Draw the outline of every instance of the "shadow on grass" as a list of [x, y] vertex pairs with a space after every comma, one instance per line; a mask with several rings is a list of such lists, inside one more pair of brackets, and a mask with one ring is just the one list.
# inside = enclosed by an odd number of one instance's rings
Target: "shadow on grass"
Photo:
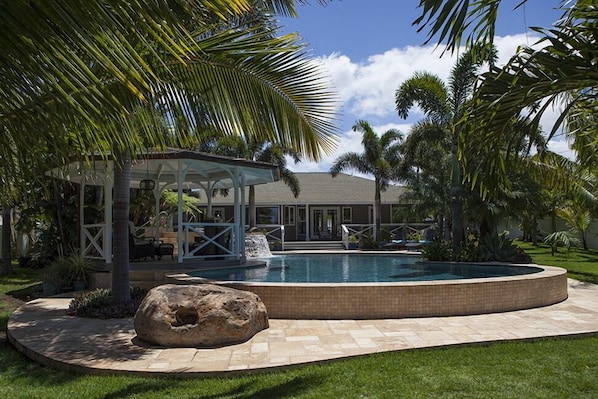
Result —
[[231, 398], [243, 399], [264, 398], [282, 398], [297, 397], [310, 390], [317, 389], [322, 383], [322, 377], [315, 375], [290, 375], [285, 373], [261, 374], [242, 376], [231, 376], [227, 378], [217, 377], [200, 377], [191, 379], [171, 378], [116, 377], [105, 376], [101, 377], [83, 375], [60, 370], [52, 369], [32, 361], [13, 348], [9, 343], [3, 342], [0, 346], [0, 372], [4, 381], [11, 381], [20, 386], [27, 386], [33, 390], [37, 389], [66, 387], [75, 388], [78, 380], [87, 379], [97, 379], [104, 386], [96, 391], [103, 395], [98, 397], [105, 399], [113, 399], [125, 397], [142, 397], [146, 394], [168, 397], [186, 396], [193, 391], [193, 398], [204, 399]]
[[598, 274], [572, 270], [573, 269], [569, 269], [568, 272], [569, 276], [573, 278], [577, 279], [581, 281], [596, 284], [598, 284]]
[[0, 373], [5, 380], [14, 382], [19, 386], [24, 380], [27, 386], [59, 386], [77, 379], [81, 376], [60, 370], [50, 369], [29, 359], [24, 355], [16, 350], [9, 342], [5, 341], [0, 344]]
[[23, 301], [26, 302], [40, 297], [43, 291], [41, 283], [37, 283], [23, 288], [6, 292], [6, 294]]
[[[164, 397], [176, 397], [179, 390], [181, 394], [195, 390], [193, 398], [204, 399], [233, 398], [241, 399], [266, 398], [277, 398], [296, 397], [305, 392], [312, 389], [317, 389], [318, 379], [314, 377], [298, 376], [288, 379], [281, 374], [279, 378], [232, 377], [228, 379], [220, 379], [210, 378], [202, 379], [203, 383], [199, 385], [197, 379], [190, 380], [174, 379], [148, 379], [130, 384], [125, 387], [113, 391], [103, 396], [102, 399], [114, 399], [123, 397], [142, 396], [147, 393], [158, 395], [164, 394]], [[205, 386], [205, 393], [200, 389], [193, 387]]]

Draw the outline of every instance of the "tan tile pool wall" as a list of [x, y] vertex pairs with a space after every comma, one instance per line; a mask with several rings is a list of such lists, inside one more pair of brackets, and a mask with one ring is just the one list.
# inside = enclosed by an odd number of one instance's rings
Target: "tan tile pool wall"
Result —
[[[565, 300], [567, 296], [567, 281], [566, 270], [560, 268], [541, 266], [544, 270], [538, 273], [518, 276], [478, 279], [423, 282], [389, 283], [321, 284], [271, 283], [243, 283], [229, 282], [221, 284], [231, 287], [254, 292], [259, 296], [266, 306], [270, 318], [300, 319], [370, 319], [466, 315], [502, 312], [550, 305]], [[197, 282], [203, 280], [184, 275], [168, 276], [165, 282], [182, 284]]]

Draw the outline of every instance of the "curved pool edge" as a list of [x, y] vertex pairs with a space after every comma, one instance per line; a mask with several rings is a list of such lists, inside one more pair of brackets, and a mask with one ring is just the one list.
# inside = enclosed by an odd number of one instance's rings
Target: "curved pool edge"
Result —
[[336, 284], [314, 283], [268, 283], [221, 281], [213, 281], [184, 274], [165, 275], [165, 283], [187, 284], [210, 283], [253, 292], [259, 296], [266, 306], [269, 318], [282, 319], [372, 319], [456, 316], [504, 312], [547, 306], [566, 300], [568, 296], [567, 289], [567, 271], [562, 268], [532, 264], [511, 265], [542, 268], [541, 272], [514, 276], [456, 280], [384, 283], [348, 283]]

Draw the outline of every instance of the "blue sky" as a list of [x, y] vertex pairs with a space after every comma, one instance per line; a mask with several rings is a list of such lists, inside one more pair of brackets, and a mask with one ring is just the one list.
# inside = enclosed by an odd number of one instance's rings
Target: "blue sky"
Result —
[[[425, 46], [426, 32], [420, 32], [410, 23], [419, 16], [418, 0], [333, 0], [324, 7], [315, 0], [311, 0], [309, 5], [298, 5], [299, 18], [281, 18], [282, 33], [297, 32], [306, 44], [309, 52], [322, 66], [340, 97], [338, 123], [340, 139], [336, 152], [325, 155], [319, 163], [304, 161], [290, 167], [295, 171], [328, 171], [331, 163], [341, 152], [352, 151], [361, 152], [361, 136], [350, 129], [357, 119], [366, 119], [379, 134], [393, 127], [407, 135], [411, 124], [423, 116], [414, 108], [407, 120], [400, 119], [394, 109], [394, 93], [401, 83], [412, 76], [415, 71], [429, 71], [446, 80], [456, 58], [446, 53], [441, 59], [442, 47], [437, 47], [435, 42]], [[559, 0], [529, 0], [524, 7], [512, 10], [521, 0], [503, 0], [498, 18], [496, 44], [499, 51], [499, 62], [506, 62], [519, 45], [533, 45], [538, 37], [526, 27], [549, 27], [561, 14], [555, 8]], [[557, 140], [550, 146], [559, 153], [567, 153], [566, 142]], [[546, 118], [546, 126], [555, 117], [549, 114]]]

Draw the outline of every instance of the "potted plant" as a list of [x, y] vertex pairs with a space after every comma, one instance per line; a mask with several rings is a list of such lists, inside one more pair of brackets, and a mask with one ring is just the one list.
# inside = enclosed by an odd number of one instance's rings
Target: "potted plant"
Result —
[[61, 288], [64, 284], [64, 276], [61, 269], [53, 264], [49, 264], [44, 270], [41, 276], [42, 280], [42, 287], [44, 296], [51, 296], [59, 294]]
[[53, 262], [51, 266], [57, 269], [59, 274], [63, 276], [62, 280], [64, 289], [68, 289], [72, 288], [76, 291], [82, 290], [86, 288], [89, 280], [89, 273], [94, 270], [93, 263], [78, 251], [73, 251], [69, 256], [60, 258]]
[[348, 248], [346, 249], [357, 249], [358, 247], [358, 237], [355, 235], [349, 235], [347, 239], [348, 243]]

